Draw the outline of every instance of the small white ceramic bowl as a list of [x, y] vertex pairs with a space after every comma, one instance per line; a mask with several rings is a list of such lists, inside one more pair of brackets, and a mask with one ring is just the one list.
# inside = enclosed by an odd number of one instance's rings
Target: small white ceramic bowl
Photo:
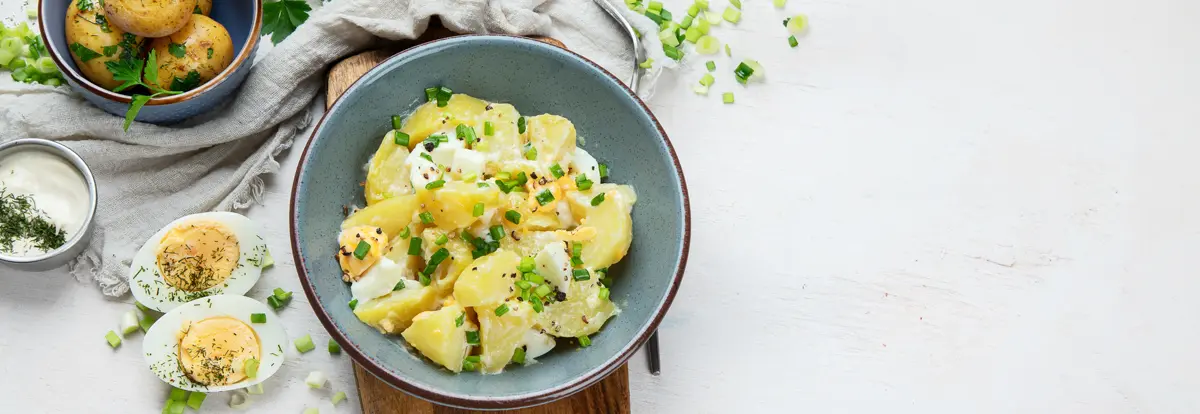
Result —
[[65, 265], [80, 254], [90, 241], [92, 236], [94, 224], [94, 218], [97, 207], [98, 197], [94, 178], [89, 168], [80, 156], [68, 148], [56, 142], [40, 139], [26, 138], [0, 144], [0, 159], [10, 152], [29, 150], [40, 150], [60, 157], [75, 167], [83, 177], [87, 185], [89, 196], [86, 219], [81, 228], [74, 237], [57, 249], [38, 256], [11, 256], [0, 253], [0, 264], [19, 270], [28, 271], [44, 271], [54, 269]]

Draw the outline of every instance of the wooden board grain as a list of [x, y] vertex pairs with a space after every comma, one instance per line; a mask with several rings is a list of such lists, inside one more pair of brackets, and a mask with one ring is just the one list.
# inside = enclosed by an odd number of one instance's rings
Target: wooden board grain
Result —
[[[625, 364], [603, 380], [589, 388], [566, 399], [536, 407], [512, 411], [519, 414], [626, 414], [630, 412], [630, 400], [628, 368]], [[451, 414], [474, 413], [478, 411], [465, 410], [437, 405], [409, 395], [388, 385], [354, 363], [354, 371], [364, 414]], [[365, 52], [348, 58], [335, 65], [330, 71], [327, 81], [327, 107], [331, 106], [357, 80], [384, 60], [408, 48], [418, 44], [454, 35], [439, 24], [431, 23], [430, 27], [423, 36], [415, 41], [402, 42], [384, 49]], [[535, 39], [561, 47], [565, 47], [560, 41], [551, 38], [535, 37]]]

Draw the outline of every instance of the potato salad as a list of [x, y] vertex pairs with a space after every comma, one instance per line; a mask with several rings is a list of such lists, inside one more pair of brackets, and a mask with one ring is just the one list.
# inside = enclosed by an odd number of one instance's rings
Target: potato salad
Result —
[[592, 338], [619, 310], [610, 298], [608, 268], [626, 256], [632, 241], [632, 209], [637, 197], [631, 186], [606, 183], [609, 169], [577, 145], [577, 130], [568, 119], [555, 115], [522, 116], [513, 105], [488, 102], [441, 87], [426, 89], [427, 101], [407, 116], [396, 116], [369, 163], [364, 187], [366, 206], [348, 215], [337, 238], [336, 256], [354, 299], [348, 304], [360, 320], [386, 334], [398, 334], [419, 353], [452, 372], [499, 373], [510, 364], [528, 365], [558, 346], [590, 346]]

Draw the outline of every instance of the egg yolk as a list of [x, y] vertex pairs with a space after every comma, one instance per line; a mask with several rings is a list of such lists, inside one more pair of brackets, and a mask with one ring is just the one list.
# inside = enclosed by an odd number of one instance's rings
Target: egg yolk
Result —
[[339, 237], [339, 249], [337, 255], [338, 260], [343, 272], [343, 281], [357, 281], [364, 275], [366, 271], [382, 257], [388, 244], [388, 237], [381, 228], [370, 226], [359, 226], [343, 230]]
[[195, 382], [211, 386], [234, 384], [246, 379], [245, 362], [251, 359], [260, 360], [261, 348], [257, 333], [249, 326], [240, 320], [223, 316], [205, 319], [186, 326], [180, 333], [179, 352], [180, 365], [186, 375]]
[[172, 228], [165, 234], [160, 242], [156, 256], [160, 274], [169, 285], [182, 290], [194, 292], [204, 290], [225, 282], [237, 267], [240, 251], [238, 240], [230, 230], [221, 223], [192, 223]]

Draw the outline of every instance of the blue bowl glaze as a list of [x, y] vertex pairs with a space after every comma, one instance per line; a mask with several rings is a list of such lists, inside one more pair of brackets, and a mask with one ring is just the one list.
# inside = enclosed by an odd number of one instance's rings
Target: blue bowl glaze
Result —
[[[249, 73], [257, 48], [262, 21], [261, 10], [262, 0], [214, 0], [210, 17], [223, 25], [229, 33], [238, 52], [230, 66], [212, 80], [184, 94], [152, 99], [143, 107], [136, 118], [137, 121], [160, 124], [175, 123], [209, 111], [226, 101], [241, 84]], [[91, 103], [107, 112], [120, 116], [125, 116], [131, 100], [128, 95], [107, 90], [91, 82], [80, 72], [70, 54], [65, 35], [65, 17], [68, 6], [73, 0], [39, 0], [39, 24], [42, 36], [53, 60], [61, 70], [69, 85]]]
[[[621, 83], [597, 65], [569, 51], [537, 41], [509, 36], [459, 36], [421, 45], [388, 60], [364, 76], [341, 97], [320, 122], [303, 155], [292, 192], [291, 229], [295, 261], [306, 293], [321, 322], [358, 363], [382, 380], [413, 395], [444, 405], [480, 409], [518, 408], [545, 403], [571, 395], [596, 382], [620, 366], [648, 339], [668, 308], [681, 281], [687, 257], [691, 223], [684, 175], [666, 135], [647, 107]], [[613, 268], [612, 298], [623, 311], [594, 336], [591, 348], [562, 346], [529, 367], [511, 367], [500, 375], [454, 374], [408, 351], [400, 337], [383, 335], [358, 320], [347, 305], [352, 296], [333, 254], [345, 204], [363, 205], [363, 168], [390, 127], [390, 115], [406, 113], [425, 101], [424, 88], [441, 85], [489, 101], [511, 103], [523, 114], [557, 113], [572, 121], [590, 154], [611, 166], [612, 182], [633, 184], [639, 197], [633, 212], [634, 240], [628, 256]]]

